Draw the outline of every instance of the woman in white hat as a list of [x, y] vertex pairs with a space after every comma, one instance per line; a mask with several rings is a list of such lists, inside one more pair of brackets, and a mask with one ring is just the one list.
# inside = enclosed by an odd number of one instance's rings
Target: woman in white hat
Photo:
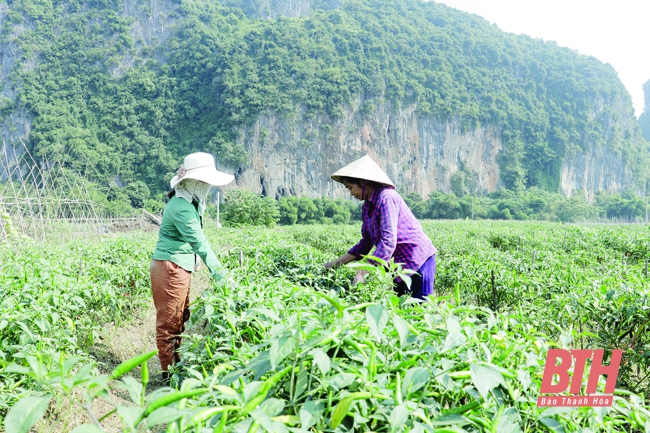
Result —
[[168, 371], [169, 366], [179, 361], [179, 356], [176, 352], [180, 345], [184, 324], [189, 317], [189, 294], [192, 273], [195, 269], [197, 255], [203, 260], [215, 280], [220, 281], [224, 275], [222, 266], [211, 248], [202, 228], [202, 219], [206, 205], [206, 199], [212, 187], [230, 183], [235, 177], [216, 170], [213, 155], [200, 152], [186, 156], [184, 163], [170, 182], [172, 190], [169, 194], [170, 200], [165, 207], [159, 231], [159, 238], [151, 261], [150, 272], [153, 298], [156, 311], [156, 341], [164, 379], [169, 378]]
[[[373, 256], [387, 261], [391, 259], [398, 263], [402, 263], [403, 268], [418, 272], [413, 275], [410, 289], [402, 279], [395, 280], [395, 290], [400, 296], [410, 292], [412, 296], [420, 299], [433, 294], [437, 251], [402, 198], [395, 190], [392, 181], [370, 156], [366, 155], [338, 171], [331, 176], [333, 180], [344, 184], [352, 196], [364, 202], [362, 209], [362, 239], [345, 254], [337, 259], [326, 264], [325, 268], [334, 268], [350, 262], [369, 254], [372, 247], [376, 246]], [[360, 270], [355, 276], [353, 284], [363, 281], [367, 271]]]

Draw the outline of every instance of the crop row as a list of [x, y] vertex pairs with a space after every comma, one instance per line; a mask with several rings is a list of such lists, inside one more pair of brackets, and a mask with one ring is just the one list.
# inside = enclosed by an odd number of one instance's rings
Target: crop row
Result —
[[[0, 252], [3, 258], [0, 264], [0, 363], [5, 366], [11, 363], [28, 364], [30, 360], [38, 360], [48, 369], [58, 364], [60, 356], [89, 358], [88, 351], [96, 341], [101, 326], [108, 322], [120, 323], [146, 304], [150, 293], [147, 268], [143, 265], [151, 248], [149, 239], [141, 237], [134, 239], [106, 238], [99, 243], [86, 239], [72, 242], [63, 247], [55, 245], [26, 245], [19, 247], [7, 243]], [[5, 370], [0, 373], [0, 415], [16, 400], [39, 386], [32, 381], [27, 381]]]
[[[391, 294], [391, 282], [399, 267], [369, 267], [374, 272], [365, 284], [349, 286], [355, 269], [347, 267], [336, 271], [324, 271], [322, 264], [343, 252], [358, 240], [358, 226], [225, 229], [208, 233], [223, 263], [232, 271], [229, 283], [210, 287], [193, 306], [192, 329], [181, 349], [181, 361], [173, 370], [176, 389], [162, 388], [146, 395], [147, 371], [143, 367], [141, 383], [127, 373], [147, 357], [137, 358], [110, 375], [96, 375], [84, 360], [57, 363], [11, 355], [14, 381], [28, 378], [46, 394], [21, 400], [11, 419], [19, 419], [19, 413], [43, 407], [47, 394], [70, 393], [79, 387], [89, 401], [114, 385], [128, 390], [133, 405], [115, 407], [127, 432], [138, 428], [160, 429], [164, 425], [168, 431], [289, 432], [330, 431], [647, 431], [650, 426], [650, 413], [642, 396], [647, 394], [650, 349], [646, 330], [649, 321], [646, 263], [650, 233], [644, 226], [567, 226], [559, 223], [425, 222], [424, 228], [439, 249], [435, 301], [422, 304]], [[546, 351], [551, 347], [625, 349], [613, 408], [536, 408]], [[97, 247], [88, 257], [105, 265], [99, 266], [99, 276], [105, 269], [128, 275], [138, 269], [136, 299], [145, 299], [149, 238], [134, 242], [116, 240]], [[107, 272], [103, 285], [119, 288], [116, 272]], [[119, 291], [108, 293], [106, 303], [120, 309]], [[67, 278], [75, 267], [66, 262]], [[63, 284], [52, 285], [64, 294]]]

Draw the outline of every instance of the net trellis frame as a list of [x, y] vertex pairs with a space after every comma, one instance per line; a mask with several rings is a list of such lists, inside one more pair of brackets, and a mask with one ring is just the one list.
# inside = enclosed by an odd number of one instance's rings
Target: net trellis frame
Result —
[[105, 229], [107, 223], [110, 219], [104, 206], [92, 200], [87, 179], [79, 173], [64, 166], [63, 161], [68, 155], [61, 154], [52, 159], [47, 156], [36, 159], [21, 139], [19, 145], [9, 145], [3, 140], [0, 156], [0, 217], [0, 242], [14, 233], [18, 233], [36, 240], [45, 240], [46, 236], [57, 223], [66, 222], [70, 224], [75, 232], [96, 233]]

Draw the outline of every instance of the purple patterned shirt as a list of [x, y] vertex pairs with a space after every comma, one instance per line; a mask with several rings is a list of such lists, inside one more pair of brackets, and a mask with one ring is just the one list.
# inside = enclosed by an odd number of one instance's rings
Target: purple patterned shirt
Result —
[[387, 261], [393, 258], [396, 263], [403, 263], [404, 268], [416, 271], [424, 264], [426, 260], [437, 252], [431, 241], [424, 233], [420, 224], [414, 216], [400, 195], [392, 188], [387, 187], [376, 189], [370, 198], [364, 202], [362, 209], [362, 239], [347, 252], [355, 256], [367, 255], [374, 245], [376, 249], [373, 255]]

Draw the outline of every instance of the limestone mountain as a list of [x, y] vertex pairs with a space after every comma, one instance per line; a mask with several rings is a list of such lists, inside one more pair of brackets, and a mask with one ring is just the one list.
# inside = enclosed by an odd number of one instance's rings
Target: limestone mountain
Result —
[[515, 189], [537, 186], [569, 195], [580, 189], [589, 197], [601, 190], [645, 189], [648, 152], [628, 94], [611, 66], [550, 42], [505, 33], [481, 18], [432, 2], [407, 0], [14, 0], [0, 3], [3, 58], [1, 71], [0, 128], [6, 156], [20, 139], [26, 142], [34, 155], [64, 158], [69, 167], [85, 173], [100, 185], [122, 186], [143, 182], [153, 191], [163, 191], [184, 154], [200, 149], [214, 153], [223, 169], [235, 172], [237, 185], [270, 195], [343, 196], [344, 192], [329, 180], [329, 173], [367, 152], [380, 162], [397, 185], [422, 194], [471, 184], [473, 192], [490, 192], [500, 187]]

